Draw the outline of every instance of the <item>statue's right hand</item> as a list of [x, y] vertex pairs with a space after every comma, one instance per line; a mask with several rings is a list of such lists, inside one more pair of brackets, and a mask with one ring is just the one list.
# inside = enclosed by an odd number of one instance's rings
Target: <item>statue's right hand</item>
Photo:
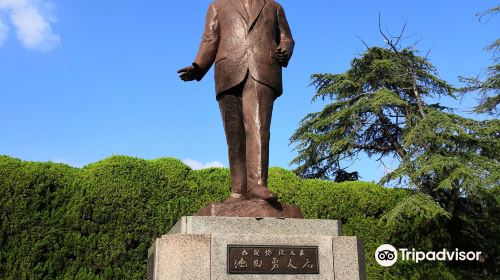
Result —
[[185, 81], [185, 82], [194, 80], [196, 79], [197, 69], [192, 65], [191, 65], [176, 71], [180, 74], [179, 76], [181, 80]]

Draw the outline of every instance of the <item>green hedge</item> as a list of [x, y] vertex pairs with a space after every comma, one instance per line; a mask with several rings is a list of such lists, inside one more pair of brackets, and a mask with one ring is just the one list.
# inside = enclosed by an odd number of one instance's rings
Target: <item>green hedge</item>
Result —
[[[229, 193], [230, 178], [228, 169], [209, 169], [194, 171], [177, 159], [168, 158], [149, 160], [120, 156], [115, 156], [81, 168], [73, 168], [63, 164], [27, 162], [0, 155], [0, 279], [145, 279], [147, 250], [155, 238], [167, 232], [181, 216], [190, 215], [211, 202], [223, 200]], [[317, 180], [301, 180], [291, 172], [280, 168], [271, 168], [269, 178], [269, 187], [279, 195], [282, 202], [300, 206], [306, 218], [337, 219], [342, 221], [344, 235], [357, 235], [365, 241], [368, 279], [458, 279], [461, 271], [450, 269], [442, 263], [407, 263], [399, 262], [391, 268], [384, 268], [377, 265], [373, 257], [375, 249], [381, 244], [390, 243], [396, 246], [414, 246], [419, 249], [443, 248], [449, 238], [441, 229], [448, 216], [427, 197], [418, 195], [408, 190], [384, 188], [372, 183], [360, 182], [335, 183]]]

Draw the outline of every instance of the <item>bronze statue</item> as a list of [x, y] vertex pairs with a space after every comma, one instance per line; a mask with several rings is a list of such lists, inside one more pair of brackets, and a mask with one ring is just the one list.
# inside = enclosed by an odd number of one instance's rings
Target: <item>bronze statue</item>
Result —
[[282, 94], [282, 67], [286, 67], [293, 53], [294, 41], [283, 8], [274, 0], [215, 0], [209, 7], [201, 44], [197, 55], [192, 65], [179, 70], [180, 78], [184, 81], [201, 80], [213, 64], [215, 65], [216, 98], [219, 104], [227, 141], [232, 185], [230, 198], [225, 203], [242, 202], [251, 199], [261, 199], [271, 203], [277, 203], [277, 198], [267, 187], [269, 152], [270, 126], [274, 100]]

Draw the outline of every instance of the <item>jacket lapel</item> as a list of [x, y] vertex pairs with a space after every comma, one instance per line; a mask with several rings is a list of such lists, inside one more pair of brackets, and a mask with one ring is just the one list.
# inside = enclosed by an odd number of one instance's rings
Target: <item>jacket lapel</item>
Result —
[[242, 1], [243, 0], [229, 0], [226, 2], [229, 2], [237, 11], [242, 17], [245, 21], [246, 23], [248, 20], [248, 16], [246, 10]]
[[263, 8], [266, 2], [264, 1], [266, 0], [253, 0], [250, 8], [250, 12], [248, 24], [248, 30], [250, 30], [253, 26], [258, 17], [262, 11]]

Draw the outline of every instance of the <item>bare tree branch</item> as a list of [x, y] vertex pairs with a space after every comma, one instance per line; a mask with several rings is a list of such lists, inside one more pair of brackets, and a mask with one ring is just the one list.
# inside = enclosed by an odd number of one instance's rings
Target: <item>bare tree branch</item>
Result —
[[420, 96], [419, 90], [418, 89], [416, 77], [415, 72], [413, 65], [406, 60], [401, 54], [399, 50], [392, 40], [389, 39], [386, 34], [382, 31], [381, 22], [381, 15], [379, 12], [379, 20], [378, 24], [380, 33], [386, 42], [389, 47], [395, 52], [397, 56], [406, 66], [411, 75], [412, 83], [412, 89], [416, 100], [420, 115], [425, 118], [426, 114], [423, 108], [423, 102]]
[[367, 50], [368, 49], [370, 48], [366, 42], [358, 35], [355, 36], [363, 43]]

